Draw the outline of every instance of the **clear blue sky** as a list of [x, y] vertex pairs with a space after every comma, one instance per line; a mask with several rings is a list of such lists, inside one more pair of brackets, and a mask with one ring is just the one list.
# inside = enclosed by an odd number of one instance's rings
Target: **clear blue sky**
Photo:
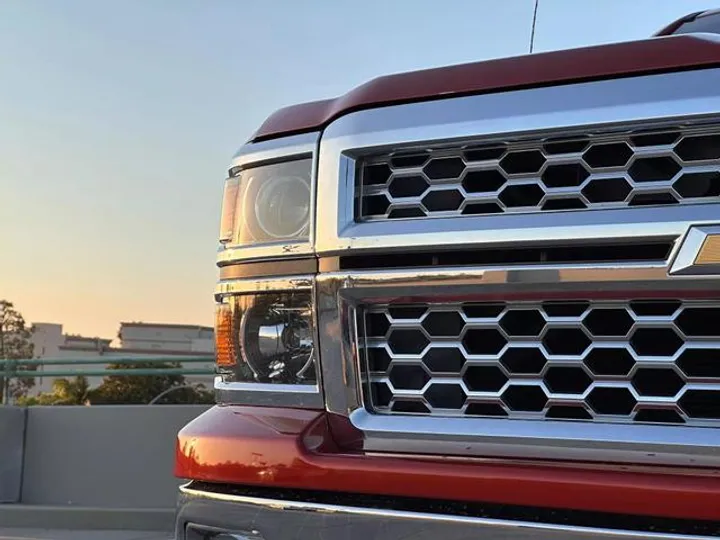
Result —
[[[386, 73], [521, 54], [528, 49], [533, 0], [203, 0], [0, 0], [0, 297], [12, 300], [30, 321], [63, 322], [69, 332], [114, 337], [119, 320], [212, 323], [214, 264], [222, 182], [231, 155], [267, 115], [282, 105], [338, 95], [369, 78]], [[720, 6], [708, 0], [540, 0], [535, 50], [540, 51], [643, 38], [685, 13]]]

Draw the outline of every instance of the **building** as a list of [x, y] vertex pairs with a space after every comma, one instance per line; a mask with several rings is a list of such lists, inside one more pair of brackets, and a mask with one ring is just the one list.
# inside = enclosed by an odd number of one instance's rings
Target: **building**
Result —
[[34, 346], [34, 355], [38, 358], [73, 358], [99, 356], [111, 347], [111, 339], [93, 338], [70, 334], [63, 334], [63, 325], [54, 323], [33, 323], [32, 328], [32, 335], [31, 340]]
[[[166, 356], [179, 360], [184, 356], [199, 356], [208, 355], [209, 359], [208, 365], [195, 363], [186, 365], [187, 368], [212, 368], [214, 364], [214, 354], [215, 348], [214, 331], [212, 327], [194, 325], [130, 322], [121, 322], [118, 334], [120, 346], [116, 351], [124, 356], [129, 354], [139, 356], [153, 355], [158, 356]], [[202, 376], [186, 375], [185, 379], [189, 384], [202, 383], [208, 388], [212, 388], [213, 376]]]
[[145, 350], [150, 352], [165, 351], [179, 351], [203, 353], [214, 353], [214, 330], [210, 327], [193, 325], [122, 322], [118, 335], [121, 349]]
[[[53, 381], [58, 377], [42, 377], [44, 371], [83, 372], [105, 370], [110, 363], [120, 358], [165, 357], [170, 361], [180, 361], [182, 366], [189, 369], [212, 368], [214, 364], [214, 330], [210, 327], [192, 325], [137, 323], [121, 323], [118, 335], [119, 347], [112, 346], [112, 339], [64, 334], [62, 325], [54, 323], [36, 323], [32, 325], [33, 332], [31, 340], [34, 346], [34, 357], [42, 359], [69, 359], [68, 363], [55, 363], [38, 367], [35, 385], [30, 395], [52, 391]], [[202, 383], [208, 388], [212, 388], [212, 375], [185, 375], [186, 381], [191, 384]], [[71, 361], [97, 357], [107, 357], [107, 364], [78, 364]], [[208, 356], [208, 362], [182, 364], [182, 357]], [[103, 376], [87, 376], [90, 387], [96, 387], [102, 383]]]

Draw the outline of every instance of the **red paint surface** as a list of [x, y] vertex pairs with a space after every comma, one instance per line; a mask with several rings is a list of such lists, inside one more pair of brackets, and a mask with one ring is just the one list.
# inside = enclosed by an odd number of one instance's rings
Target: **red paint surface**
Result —
[[225, 406], [212, 408], [182, 429], [178, 437], [175, 471], [177, 477], [213, 482], [356, 493], [498, 503], [692, 519], [719, 520], [720, 513], [720, 471], [706, 469], [633, 468], [605, 465], [562, 465], [547, 463], [474, 462], [370, 456], [340, 452], [330, 435], [324, 412], [252, 407]]
[[644, 74], [674, 71], [720, 65], [720, 44], [693, 35], [679, 35], [660, 38], [529, 55], [418, 71], [380, 77], [366, 83], [335, 99], [300, 104], [278, 110], [267, 119], [252, 137], [253, 141], [319, 129], [334, 119], [351, 111], [394, 104], [507, 90]]

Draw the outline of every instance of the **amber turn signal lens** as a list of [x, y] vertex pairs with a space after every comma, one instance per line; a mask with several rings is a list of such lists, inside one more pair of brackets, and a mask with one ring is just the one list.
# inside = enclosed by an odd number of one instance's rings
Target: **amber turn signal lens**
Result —
[[701, 248], [696, 258], [695, 263], [697, 265], [716, 265], [720, 264], [720, 235], [708, 235], [705, 239]]
[[216, 364], [221, 367], [231, 367], [236, 365], [237, 359], [235, 348], [235, 342], [233, 338], [233, 313], [231, 305], [227, 304], [218, 304], [216, 308], [216, 322], [215, 327], [216, 351]]

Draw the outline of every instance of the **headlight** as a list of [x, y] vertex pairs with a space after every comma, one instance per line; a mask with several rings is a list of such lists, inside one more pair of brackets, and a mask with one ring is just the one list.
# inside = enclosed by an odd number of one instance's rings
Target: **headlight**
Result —
[[294, 384], [316, 384], [314, 333], [312, 320], [311, 293], [307, 291], [293, 292], [248, 294], [227, 298], [217, 306], [216, 347], [218, 369], [225, 382], [248, 382]]
[[226, 181], [223, 199], [220, 242], [229, 243], [247, 246], [281, 242], [295, 242], [308, 240], [311, 209], [311, 159], [301, 159], [254, 167], [243, 170]]

